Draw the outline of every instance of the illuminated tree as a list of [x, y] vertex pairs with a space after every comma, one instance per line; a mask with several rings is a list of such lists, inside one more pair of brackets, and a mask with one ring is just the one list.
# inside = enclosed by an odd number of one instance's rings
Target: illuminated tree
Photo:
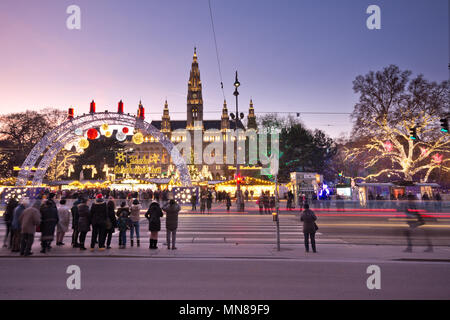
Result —
[[[354, 123], [352, 138], [349, 143], [344, 146], [345, 160], [354, 163], [362, 163], [367, 172], [366, 176], [358, 177], [365, 180], [380, 177], [384, 175], [395, 175], [407, 181], [417, 180], [428, 181], [431, 173], [437, 169], [443, 173], [449, 171], [449, 152], [450, 142], [449, 135], [442, 133], [439, 129], [439, 120], [448, 111], [450, 86], [448, 80], [441, 83], [429, 82], [420, 75], [410, 80], [411, 71], [401, 71], [395, 64], [375, 73], [371, 71], [366, 76], [357, 76], [353, 83], [354, 92], [360, 94], [359, 102], [355, 106], [352, 116]], [[410, 128], [416, 128], [419, 139], [415, 140], [410, 139]]]

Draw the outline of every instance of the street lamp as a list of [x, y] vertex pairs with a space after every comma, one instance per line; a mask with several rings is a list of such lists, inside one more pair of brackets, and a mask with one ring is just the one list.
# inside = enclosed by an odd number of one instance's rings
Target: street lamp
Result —
[[[237, 195], [237, 211], [239, 212], [243, 211], [241, 192], [240, 186], [240, 182], [237, 177], [240, 177], [240, 170], [238, 160], [237, 151], [238, 141], [238, 137], [236, 137], [235, 161], [236, 165], [236, 173]], [[234, 85], [235, 89], [234, 93], [233, 93], [236, 98], [236, 110], [235, 117], [232, 113], [231, 115], [232, 119], [236, 120], [235, 121], [235, 133], [237, 133], [239, 117], [238, 104], [238, 94], [239, 96], [238, 87], [240, 86], [240, 82], [238, 80], [238, 74], [236, 70]]]

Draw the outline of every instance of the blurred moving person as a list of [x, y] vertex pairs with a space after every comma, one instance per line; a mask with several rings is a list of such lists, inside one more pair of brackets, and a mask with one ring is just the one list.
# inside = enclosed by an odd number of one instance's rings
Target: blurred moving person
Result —
[[[408, 210], [407, 207], [406, 214], [408, 218], [408, 222], [409, 228], [405, 232], [406, 242], [407, 240], [407, 246], [404, 252], [412, 252], [413, 245], [412, 242], [412, 235], [420, 226], [425, 225], [425, 220], [422, 215], [417, 212]], [[427, 229], [421, 229], [425, 231], [424, 232], [427, 248], [423, 251], [428, 252], [433, 252], [433, 246]]]

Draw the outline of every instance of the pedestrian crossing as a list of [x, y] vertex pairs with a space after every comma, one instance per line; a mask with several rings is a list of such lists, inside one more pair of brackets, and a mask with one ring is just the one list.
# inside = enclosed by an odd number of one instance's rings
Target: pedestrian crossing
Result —
[[[234, 244], [276, 244], [277, 239], [276, 228], [276, 224], [272, 219], [271, 215], [219, 215], [181, 214], [179, 217], [178, 227], [176, 235], [177, 239], [177, 243], [206, 244], [221, 244], [225, 243]], [[302, 225], [297, 216], [292, 215], [287, 216], [280, 216], [280, 240], [281, 244], [303, 244]], [[149, 238], [148, 223], [145, 218], [141, 218], [140, 225], [140, 237], [142, 246], [148, 246]], [[161, 230], [159, 233], [159, 240], [160, 244], [165, 244], [166, 234], [164, 216], [161, 220]], [[338, 239], [321, 239], [322, 234], [319, 231], [316, 235], [317, 242], [342, 242]], [[69, 230], [66, 234], [64, 242], [69, 245], [71, 241], [72, 230]], [[5, 224], [0, 224], [0, 239], [3, 239], [6, 231]], [[119, 233], [117, 230], [113, 235], [113, 246], [118, 243], [118, 237]], [[86, 239], [86, 244], [90, 244], [90, 236], [91, 232], [89, 232]], [[128, 230], [127, 235], [127, 243], [129, 244], [130, 234]], [[37, 242], [41, 234], [36, 233]]]

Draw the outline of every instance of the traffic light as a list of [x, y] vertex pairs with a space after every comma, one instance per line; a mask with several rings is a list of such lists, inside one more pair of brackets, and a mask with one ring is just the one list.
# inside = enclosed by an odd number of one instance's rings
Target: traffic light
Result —
[[243, 178], [240, 173], [236, 175], [235, 174], [235, 179], [238, 184], [241, 184], [243, 182]]
[[440, 118], [441, 126], [441, 131], [447, 133], [449, 132], [448, 119], [446, 118], [442, 118], [441, 120]]
[[417, 134], [417, 130], [415, 126], [414, 128], [410, 128], [410, 139], [415, 140], [417, 140], [418, 139]]

